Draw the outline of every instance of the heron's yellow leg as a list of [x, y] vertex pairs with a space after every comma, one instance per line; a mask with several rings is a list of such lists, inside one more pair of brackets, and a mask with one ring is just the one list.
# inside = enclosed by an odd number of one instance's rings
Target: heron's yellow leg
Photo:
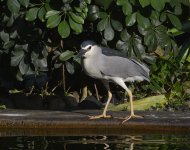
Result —
[[111, 94], [110, 90], [108, 90], [108, 99], [105, 107], [102, 114], [101, 115], [93, 116], [89, 116], [90, 119], [94, 119], [105, 118], [111, 118], [112, 116], [106, 114], [107, 112], [108, 106], [110, 102], [112, 97], [112, 92]]
[[130, 102], [131, 114], [125, 118], [124, 117], [124, 121], [122, 121], [122, 124], [131, 119], [132, 118], [143, 118], [143, 116], [135, 115], [134, 113], [133, 100], [133, 96], [131, 90], [130, 90], [127, 88], [126, 90], [129, 96]]

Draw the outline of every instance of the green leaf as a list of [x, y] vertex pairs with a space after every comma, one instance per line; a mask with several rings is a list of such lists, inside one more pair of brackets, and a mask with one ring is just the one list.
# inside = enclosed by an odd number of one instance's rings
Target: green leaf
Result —
[[6, 42], [5, 42], [3, 46], [3, 48], [7, 50], [13, 47], [15, 43], [15, 41], [11, 40]]
[[156, 56], [154, 56], [142, 55], [142, 59], [146, 62], [150, 64], [154, 64], [156, 61]]
[[61, 20], [61, 16], [57, 14], [55, 15], [54, 15], [48, 18], [47, 23], [46, 27], [47, 26], [49, 28], [53, 28], [59, 25], [59, 24]]
[[74, 7], [75, 11], [79, 13], [83, 12], [82, 11], [80, 7]]
[[71, 17], [69, 17], [69, 22], [71, 29], [73, 29], [75, 32], [80, 33], [81, 33], [83, 28], [82, 25], [83, 24], [79, 24], [74, 21], [73, 21]]
[[61, 11], [54, 10], [50, 10], [49, 12], [48, 10], [45, 16], [46, 19], [52, 16], [57, 15], [61, 13]]
[[136, 13], [132, 13], [134, 14], [131, 14], [127, 16], [126, 16], [125, 20], [126, 26], [131, 26], [135, 24], [136, 20]]
[[34, 67], [35, 65], [36, 70], [41, 71], [48, 71], [47, 64], [47, 59], [45, 58], [41, 58], [43, 59], [37, 59], [34, 63]]
[[131, 36], [127, 31], [125, 28], [121, 33], [120, 37], [121, 35], [121, 40], [124, 41], [125, 41], [129, 40]]
[[102, 19], [102, 20], [98, 22], [97, 27], [98, 32], [99, 31], [103, 31], [106, 27], [108, 23], [108, 18], [106, 18]]
[[114, 37], [114, 33], [115, 34], [113, 29], [110, 24], [111, 23], [108, 23], [104, 31], [104, 38], [108, 41], [114, 40], [113, 39]]
[[18, 66], [21, 60], [23, 59], [24, 55], [24, 51], [22, 50], [15, 50], [17, 51], [13, 51], [13, 57], [11, 57], [11, 66]]
[[34, 21], [37, 17], [38, 12], [39, 8], [35, 7], [30, 9], [26, 12], [26, 13], [25, 19], [28, 21]]
[[177, 15], [181, 15], [183, 10], [182, 9], [181, 4], [177, 5], [175, 7], [174, 13]]
[[90, 21], [94, 21], [99, 18], [99, 7], [95, 5], [91, 5], [89, 6], [88, 7], [88, 12], [87, 19]]
[[122, 31], [123, 30], [123, 26], [122, 25], [119, 21], [112, 19], [111, 18], [111, 23], [113, 28], [117, 31]]
[[68, 60], [74, 56], [74, 52], [72, 51], [66, 50], [66, 51], [60, 54], [59, 59], [59, 60], [63, 62]]
[[116, 4], [119, 6], [121, 6], [125, 4], [126, 2], [126, 0], [117, 0]]
[[1, 39], [5, 42], [8, 42], [9, 40], [9, 34], [3, 31], [1, 31], [0, 34]]
[[20, 9], [20, 2], [19, 4], [18, 0], [7, 0], [7, 4], [8, 8], [9, 9], [11, 13], [18, 13]]
[[24, 57], [23, 57], [20, 62], [19, 65], [19, 69], [21, 74], [24, 75], [28, 72], [29, 66], [29, 64], [26, 64], [25, 61]]
[[63, 38], [67, 38], [70, 34], [70, 28], [68, 23], [66, 22], [68, 21], [63, 21], [59, 24], [58, 28], [58, 32], [61, 36]]
[[89, 5], [88, 8], [88, 13], [91, 14], [95, 13], [99, 13], [99, 11], [100, 11], [98, 6], [96, 5]]
[[144, 28], [148, 28], [150, 26], [150, 22], [149, 19], [143, 16], [139, 13], [137, 13], [137, 21], [140, 26]]
[[95, 0], [95, 3], [103, 7], [105, 10], [109, 8], [109, 7], [113, 1], [114, 0]]
[[91, 0], [85, 0], [86, 3], [89, 4], [91, 3]]
[[128, 15], [132, 13], [132, 7], [129, 1], [127, 0], [126, 1], [124, 5], [123, 4], [122, 10], [125, 15]]
[[182, 25], [178, 17], [172, 14], [167, 14], [167, 15], [169, 18], [174, 27], [178, 28], [176, 29], [181, 29]]
[[84, 20], [81, 16], [74, 14], [76, 13], [71, 12], [69, 13], [72, 19], [76, 22], [80, 24], [84, 24]]
[[16, 75], [16, 78], [17, 80], [22, 82], [23, 80], [22, 73], [21, 75], [20, 71], [19, 69]]
[[71, 74], [74, 74], [74, 65], [70, 63], [67, 61], [65, 63], [67, 71]]
[[102, 19], [108, 17], [108, 14], [105, 12], [99, 12], [99, 17]]
[[19, 0], [20, 4], [27, 8], [29, 4], [29, 0]]
[[136, 54], [140, 59], [141, 57], [141, 55], [145, 53], [145, 49], [143, 45], [142, 44], [142, 39], [138, 36], [136, 36], [133, 41], [133, 44], [134, 50]]
[[52, 10], [52, 9], [49, 4], [50, 3], [47, 3], [44, 5], [47, 12]]
[[151, 6], [156, 10], [160, 12], [165, 6], [165, 0], [151, 0]]
[[11, 27], [13, 25], [15, 18], [14, 20], [14, 15], [12, 14], [9, 19], [6, 25], [7, 27]]
[[11, 39], [15, 39], [18, 35], [18, 33], [16, 29], [14, 32], [10, 33], [10, 37]]
[[149, 5], [150, 5], [150, 0], [139, 0], [139, 2], [143, 8]]
[[39, 11], [38, 12], [38, 17], [43, 23], [45, 21], [45, 17], [46, 11], [45, 7], [41, 7]]
[[162, 12], [160, 16], [160, 20], [161, 22], [165, 22], [167, 18], [167, 16], [165, 12]]
[[145, 45], [149, 46], [153, 41], [152, 40], [157, 37], [156, 36], [153, 31], [152, 33], [151, 31], [151, 33], [145, 35], [144, 37], [144, 41]]

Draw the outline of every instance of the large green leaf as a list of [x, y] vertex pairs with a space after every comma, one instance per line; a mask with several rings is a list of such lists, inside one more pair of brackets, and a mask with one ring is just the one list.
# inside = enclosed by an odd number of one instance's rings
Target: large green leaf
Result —
[[47, 27], [49, 28], [53, 28], [58, 26], [61, 20], [61, 16], [57, 14], [55, 15], [54, 15], [48, 18], [47, 23]]
[[126, 0], [126, 1], [123, 6], [122, 9], [123, 13], [126, 15], [130, 15], [132, 12], [132, 6], [128, 0]]
[[155, 37], [156, 39], [156, 36], [154, 32], [150, 32], [144, 36], [144, 39], [145, 45], [149, 46], [153, 41], [152, 41]]
[[74, 56], [74, 52], [72, 51], [66, 50], [66, 51], [60, 54], [59, 59], [60, 61], [64, 61], [63, 62], [68, 60]]
[[27, 8], [29, 4], [29, 0], [19, 0], [20, 4]]
[[80, 24], [84, 24], [84, 19], [80, 16], [72, 12], [69, 13], [72, 19], [76, 22]]
[[126, 41], [130, 39], [131, 35], [128, 33], [126, 29], [124, 29], [121, 33], [120, 38], [121, 36], [122, 41]]
[[83, 12], [81, 11], [83, 10], [79, 7], [74, 7], [75, 11], [79, 13]]
[[19, 4], [18, 0], [7, 0], [7, 5], [9, 10], [13, 13], [18, 13], [20, 9], [20, 2]]
[[74, 74], [74, 65], [67, 61], [65, 63], [67, 71], [71, 74]]
[[0, 34], [1, 39], [5, 42], [8, 42], [9, 40], [9, 34], [3, 31], [1, 31]]
[[160, 18], [160, 13], [157, 11], [152, 11], [151, 14], [151, 16], [149, 17], [153, 25], [157, 26], [161, 24], [160, 20], [159, 16]]
[[150, 26], [150, 22], [149, 19], [143, 16], [139, 13], [137, 13], [137, 19], [138, 25], [139, 25], [144, 28], [148, 28]]
[[100, 12], [99, 11], [99, 7], [95, 5], [91, 5], [89, 6], [88, 7], [88, 12], [87, 19], [90, 21], [94, 21], [99, 18]]
[[174, 13], [177, 15], [181, 15], [182, 13], [182, 7], [180, 3], [178, 4], [180, 5], [176, 5], [175, 8]]
[[135, 24], [136, 20], [136, 13], [132, 13], [134, 14], [131, 14], [127, 16], [126, 16], [125, 20], [126, 26], [131, 26]]
[[104, 31], [104, 38], [108, 41], [109, 41], [113, 40], [115, 32], [114, 31], [110, 24], [111, 23], [108, 23]]
[[99, 31], [103, 31], [106, 27], [108, 23], [108, 18], [103, 18], [102, 20], [98, 22], [97, 27], [98, 32]]
[[52, 16], [57, 15], [61, 13], [61, 11], [54, 10], [50, 10], [49, 12], [48, 10], [45, 16], [45, 18], [48, 18]]
[[45, 17], [46, 11], [45, 7], [41, 7], [39, 11], [38, 12], [38, 17], [43, 23], [45, 21]]
[[160, 20], [161, 22], [165, 22], [167, 18], [167, 13], [166, 12], [162, 12], [160, 16]]
[[121, 6], [125, 4], [126, 2], [126, 0], [117, 0], [116, 4], [119, 6]]
[[167, 14], [170, 20], [174, 27], [178, 28], [176, 29], [181, 29], [182, 25], [178, 17], [172, 14]]
[[68, 21], [63, 21], [59, 24], [58, 28], [58, 32], [61, 36], [63, 38], [67, 38], [70, 34], [70, 28], [68, 23], [66, 22]]
[[25, 19], [28, 21], [34, 21], [37, 17], [38, 12], [39, 8], [38, 7], [34, 7], [34, 8], [29, 9], [26, 14]]
[[156, 10], [160, 12], [165, 6], [165, 0], [151, 0], [151, 6]]
[[22, 73], [21, 75], [20, 71], [19, 69], [16, 75], [16, 78], [17, 80], [22, 82], [23, 80]]
[[122, 26], [121, 22], [117, 21], [118, 20], [111, 19], [111, 23], [113, 28], [117, 31], [122, 31], [123, 30], [123, 26]]
[[19, 65], [19, 69], [21, 74], [24, 75], [28, 72], [29, 66], [29, 64], [25, 63], [25, 58], [23, 57], [20, 62]]
[[4, 49], [8, 50], [14, 46], [15, 42], [14, 40], [10, 40], [10, 41], [5, 42], [3, 46]]
[[77, 23], [74, 21], [73, 20], [70, 16], [69, 18], [69, 22], [71, 29], [73, 29], [75, 32], [80, 33], [81, 33], [83, 28], [82, 25], [82, 24]]
[[47, 64], [47, 59], [45, 58], [40, 58], [42, 59], [37, 59], [34, 63], [34, 65], [36, 69], [36, 70], [41, 71], [48, 71]]
[[139, 0], [140, 3], [143, 8], [149, 5], [150, 5], [150, 0]]
[[13, 51], [13, 57], [11, 57], [11, 66], [18, 66], [21, 60], [23, 59], [24, 55], [24, 51], [22, 50], [15, 50], [17, 51]]
[[141, 58], [141, 55], [145, 53], [145, 49], [143, 45], [142, 44], [142, 39], [138, 36], [136, 35], [134, 39], [133, 40], [133, 45], [134, 51], [137, 57], [140, 58]]

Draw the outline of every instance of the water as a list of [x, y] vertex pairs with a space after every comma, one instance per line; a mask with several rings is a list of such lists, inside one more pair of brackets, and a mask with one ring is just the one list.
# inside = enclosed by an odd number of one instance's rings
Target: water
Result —
[[0, 150], [190, 150], [190, 135], [168, 135], [150, 134], [142, 135], [138, 134], [136, 135], [132, 135], [110, 136], [16, 136], [0, 137]]

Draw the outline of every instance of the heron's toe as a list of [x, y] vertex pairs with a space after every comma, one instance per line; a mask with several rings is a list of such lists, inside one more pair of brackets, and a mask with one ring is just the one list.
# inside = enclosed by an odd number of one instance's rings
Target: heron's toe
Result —
[[122, 124], [126, 122], [132, 118], [144, 118], [144, 116], [136, 115], [131, 115], [125, 118], [124, 119], [122, 122]]

